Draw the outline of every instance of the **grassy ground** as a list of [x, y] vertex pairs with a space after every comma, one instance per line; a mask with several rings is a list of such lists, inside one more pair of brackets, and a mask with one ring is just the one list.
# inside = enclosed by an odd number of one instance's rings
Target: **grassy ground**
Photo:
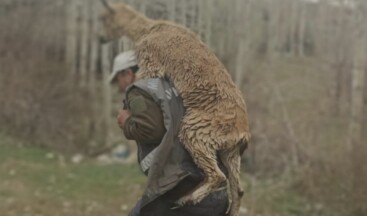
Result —
[[88, 161], [80, 164], [72, 164], [59, 157], [54, 158], [47, 152], [41, 149], [26, 147], [18, 147], [3, 138], [2, 137], [0, 147], [0, 216], [37, 215], [53, 216], [62, 215], [78, 216], [85, 215], [126, 215], [127, 211], [131, 208], [141, 192], [144, 184], [144, 178], [140, 173], [137, 167], [133, 166], [123, 166], [119, 165], [101, 166], [92, 161]]
[[[81, 216], [87, 215], [91, 216], [98, 215], [111, 216], [126, 215], [142, 192], [144, 184], [144, 177], [136, 166], [110, 165], [101, 166], [92, 161], [88, 161], [78, 164], [71, 163], [59, 156], [54, 156], [45, 150], [32, 147], [23, 147], [14, 141], [1, 136], [0, 141], [0, 216]], [[258, 181], [246, 176], [248, 192], [241, 209], [242, 215], [265, 216], [297, 216], [308, 215], [303, 202], [298, 196], [289, 189], [288, 184], [282, 181], [282, 183], [271, 181]]]

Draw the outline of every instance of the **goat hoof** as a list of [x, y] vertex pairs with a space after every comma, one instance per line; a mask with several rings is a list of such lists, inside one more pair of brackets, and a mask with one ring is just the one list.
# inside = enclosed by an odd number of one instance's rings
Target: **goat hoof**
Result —
[[187, 204], [192, 203], [193, 203], [191, 196], [185, 196], [181, 198], [177, 201], [176, 202], [175, 204], [181, 207]]
[[202, 201], [202, 198], [193, 196], [192, 195], [189, 195], [185, 196], [179, 199], [176, 203], [177, 205], [181, 206], [181, 207], [185, 205], [192, 204], [194, 205]]
[[231, 210], [231, 206], [230, 205], [227, 207], [226, 214], [226, 215], [230, 215], [229, 214]]
[[238, 194], [241, 199], [244, 195], [244, 190], [239, 190]]
[[231, 211], [232, 201], [230, 198], [228, 201], [228, 206], [226, 211], [226, 215], [229, 215], [230, 211]]
[[173, 210], [181, 208], [181, 206], [176, 203], [169, 209]]

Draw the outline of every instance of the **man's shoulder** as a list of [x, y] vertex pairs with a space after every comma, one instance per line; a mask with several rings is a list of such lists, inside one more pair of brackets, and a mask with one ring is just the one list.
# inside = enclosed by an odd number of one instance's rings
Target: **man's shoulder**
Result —
[[131, 100], [135, 98], [142, 98], [146, 100], [153, 100], [152, 96], [146, 91], [143, 89], [136, 86], [131, 86], [126, 93], [126, 96], [128, 100]]
[[135, 83], [128, 87], [127, 92], [128, 93], [132, 92], [139, 93], [151, 94], [157, 92], [162, 88], [162, 84], [165, 82], [167, 82], [166, 79], [160, 78], [151, 78], [149, 79], [144, 79], [136, 81]]
[[129, 97], [138, 96], [149, 96], [149, 94], [144, 90], [135, 86], [132, 86], [126, 93]]

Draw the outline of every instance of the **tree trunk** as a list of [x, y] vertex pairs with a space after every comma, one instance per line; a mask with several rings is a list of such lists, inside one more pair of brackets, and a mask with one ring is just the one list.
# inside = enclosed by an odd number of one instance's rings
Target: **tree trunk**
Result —
[[103, 45], [102, 48], [102, 63], [103, 85], [103, 122], [105, 134], [105, 145], [108, 146], [110, 145], [110, 132], [111, 118], [112, 104], [111, 87], [110, 82], [109, 84], [108, 79], [111, 69], [111, 63], [109, 55], [111, 50], [110, 49], [110, 45]]
[[78, 35], [77, 16], [78, 12], [77, 7], [78, 3], [77, 0], [69, 0], [68, 5], [67, 3], [66, 24], [66, 36], [66, 57], [65, 55], [66, 62], [69, 68], [71, 78], [75, 78], [75, 76], [77, 72], [77, 66], [76, 62], [77, 56], [77, 39]]
[[298, 32], [298, 55], [301, 57], [305, 56], [304, 55], [304, 47], [305, 37], [306, 19], [306, 10], [305, 5], [300, 5], [299, 25]]
[[212, 48], [212, 18], [213, 4], [213, 0], [206, 0], [205, 3], [206, 3], [205, 5], [207, 13], [206, 14], [206, 40], [205, 40], [209, 47]]
[[290, 4], [291, 4], [291, 18], [289, 21], [289, 51], [291, 55], [296, 55], [297, 40], [296, 39], [297, 20], [297, 2], [293, 0], [292, 0]]
[[89, 27], [89, 15], [90, 17], [89, 9], [87, 5], [84, 0], [84, 1], [82, 1], [83, 4], [81, 8], [81, 15], [80, 24], [81, 22], [80, 29], [81, 33], [80, 48], [80, 61], [79, 65], [80, 77], [80, 81], [79, 85], [84, 88], [87, 84], [87, 74], [89, 69], [88, 66], [89, 52], [90, 54], [89, 45], [89, 40], [90, 36]]
[[169, 20], [174, 21], [175, 21], [176, 13], [176, 0], [168, 0], [168, 4], [167, 2], [168, 6], [169, 16]]
[[267, 49], [267, 54], [269, 58], [270, 59], [271, 59], [277, 55], [278, 49], [278, 45], [279, 38], [278, 40], [279, 32], [279, 23], [280, 9], [281, 9], [278, 1], [269, 1], [272, 3], [268, 3], [268, 8], [267, 12], [268, 14], [267, 41], [268, 44]]
[[365, 27], [357, 28], [354, 41], [355, 41], [354, 48], [354, 64], [352, 72], [351, 100], [351, 105], [349, 125], [349, 129], [348, 146], [350, 150], [357, 147], [361, 143], [362, 135], [362, 128], [363, 122], [362, 118], [363, 114], [364, 98], [365, 74], [365, 70], [366, 50], [366, 34]]

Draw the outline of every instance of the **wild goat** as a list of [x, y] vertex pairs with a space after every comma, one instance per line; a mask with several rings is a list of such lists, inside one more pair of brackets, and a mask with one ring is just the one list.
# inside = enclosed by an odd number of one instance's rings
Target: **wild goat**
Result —
[[227, 169], [229, 174], [228, 178], [230, 189], [230, 215], [235, 216], [239, 215], [240, 201], [243, 191], [240, 184], [240, 164], [241, 154], [240, 145], [248, 143], [250, 136], [246, 106], [240, 91], [234, 84], [224, 66], [210, 49], [189, 29], [171, 22], [151, 20], [123, 3], [111, 5], [103, 1], [108, 10], [101, 17], [104, 27], [106, 40], [118, 39], [123, 36], [127, 36], [134, 42], [140, 69], [140, 78], [147, 78], [166, 77], [172, 81], [183, 101], [186, 112], [182, 122], [179, 136], [183, 144], [192, 157], [195, 163], [205, 173], [205, 179], [193, 192], [176, 201], [180, 206], [189, 203], [196, 204], [221, 185], [227, 178], [218, 166], [218, 157]]

